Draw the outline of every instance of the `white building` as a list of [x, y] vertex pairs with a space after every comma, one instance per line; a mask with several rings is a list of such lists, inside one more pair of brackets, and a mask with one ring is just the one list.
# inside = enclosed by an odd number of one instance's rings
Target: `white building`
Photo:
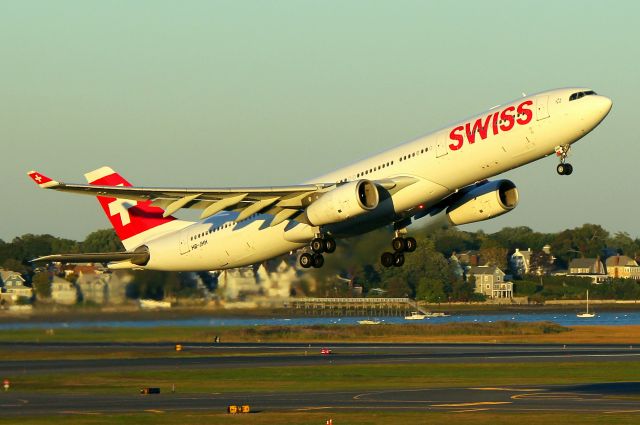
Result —
[[273, 270], [269, 270], [264, 264], [257, 266], [252, 266], [222, 271], [218, 277], [218, 287], [222, 297], [226, 300], [236, 300], [248, 297], [262, 296], [270, 298], [289, 298], [292, 285], [296, 278], [296, 269], [282, 260]]
[[51, 297], [53, 301], [58, 304], [67, 305], [72, 305], [76, 303], [78, 299], [78, 294], [77, 287], [72, 283], [64, 279], [54, 275], [51, 285]]
[[131, 275], [115, 272], [113, 273], [104, 273], [100, 274], [94, 273], [82, 273], [76, 283], [79, 289], [83, 302], [89, 301], [98, 304], [122, 304], [126, 298], [126, 285], [131, 281]]
[[611, 256], [606, 259], [606, 270], [609, 277], [614, 278], [632, 279], [637, 281], [640, 280], [640, 267], [636, 261], [628, 256], [620, 255]]
[[521, 249], [516, 248], [515, 252], [511, 255], [510, 262], [510, 267], [513, 273], [518, 276], [522, 276], [530, 273], [531, 263], [531, 258], [532, 252], [530, 248], [524, 251], [519, 250]]
[[25, 282], [20, 273], [4, 269], [0, 269], [0, 298], [6, 302], [14, 303], [21, 298], [31, 299], [33, 295], [33, 290], [24, 284]]

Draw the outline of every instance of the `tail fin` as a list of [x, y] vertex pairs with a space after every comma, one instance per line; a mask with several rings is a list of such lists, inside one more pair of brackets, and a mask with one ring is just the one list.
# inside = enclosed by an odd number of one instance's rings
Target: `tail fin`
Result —
[[[98, 196], [97, 198], [113, 228], [127, 250], [132, 250], [149, 240], [163, 234], [177, 230], [186, 226], [191, 223], [178, 220], [172, 216], [163, 217], [164, 212], [161, 208], [151, 205], [151, 200], [144, 201]], [[109, 167], [103, 167], [85, 174], [88, 183], [92, 185], [115, 186], [132, 186], [129, 182]]]

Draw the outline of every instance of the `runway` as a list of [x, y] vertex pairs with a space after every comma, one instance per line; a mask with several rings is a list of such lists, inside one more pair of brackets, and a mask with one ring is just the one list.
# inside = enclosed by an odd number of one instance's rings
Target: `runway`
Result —
[[[199, 343], [184, 343], [182, 355], [176, 355], [174, 345], [163, 343], [19, 343], [2, 343], [0, 349], [11, 346], [15, 349], [46, 352], [51, 357], [70, 350], [80, 350], [98, 355], [104, 355], [121, 350], [141, 352], [139, 358], [115, 359], [102, 358], [82, 360], [13, 360], [0, 362], [0, 375], [20, 370], [22, 374], [41, 373], [123, 370], [130, 369], [137, 370], [187, 367], [212, 368], [286, 366], [308, 366], [330, 362], [339, 365], [375, 363], [391, 364], [414, 363], [459, 363], [468, 362], [479, 363], [554, 362], [593, 361], [597, 362], [620, 361], [640, 361], [640, 346], [612, 344], [593, 345], [515, 344], [394, 344], [346, 343], [329, 344], [271, 343], [256, 344], [244, 343], [211, 344]], [[333, 353], [328, 356], [320, 355], [321, 347], [329, 347]]]
[[[461, 412], [488, 411], [563, 411], [611, 413], [640, 413], [640, 382], [618, 382], [578, 385], [528, 385], [524, 381], [517, 386], [499, 387], [462, 387], [333, 391], [313, 392], [197, 393], [172, 392], [170, 388], [162, 388], [162, 394], [140, 395], [134, 387], [129, 394], [105, 394], [61, 388], [59, 392], [20, 391], [19, 387], [0, 393], [0, 410], [3, 415], [18, 416], [66, 414], [107, 414], [127, 412], [146, 412], [191, 411], [224, 412], [229, 404], [249, 404], [254, 412], [338, 410], [372, 410], [390, 411], [413, 410]], [[616, 361], [632, 362], [634, 369], [640, 360], [640, 349], [625, 345], [432, 344], [396, 344], [346, 343], [321, 345], [292, 343], [278, 344], [183, 344], [183, 352], [175, 353], [175, 346], [167, 344], [113, 343], [2, 343], [0, 350], [11, 349], [24, 352], [43, 352], [48, 360], [13, 360], [0, 362], [0, 377], [111, 371], [180, 370], [199, 370], [211, 368], [248, 368], [302, 366], [377, 364], [454, 363], [524, 363], [588, 361], [605, 363]], [[97, 353], [104, 356], [117, 352], [141, 353], [135, 358], [104, 358], [73, 360], [56, 359], [57, 355], [67, 352]], [[330, 347], [334, 354], [320, 355], [320, 347]], [[143, 358], [142, 353], [157, 356]], [[638, 376], [630, 372], [630, 380]]]

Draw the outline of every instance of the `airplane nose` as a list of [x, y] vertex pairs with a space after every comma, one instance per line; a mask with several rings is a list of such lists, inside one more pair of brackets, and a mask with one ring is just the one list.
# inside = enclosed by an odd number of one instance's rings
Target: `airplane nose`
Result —
[[612, 107], [612, 100], [609, 98], [605, 96], [597, 96], [598, 108], [599, 110], [602, 114], [602, 119], [607, 116], [610, 111]]

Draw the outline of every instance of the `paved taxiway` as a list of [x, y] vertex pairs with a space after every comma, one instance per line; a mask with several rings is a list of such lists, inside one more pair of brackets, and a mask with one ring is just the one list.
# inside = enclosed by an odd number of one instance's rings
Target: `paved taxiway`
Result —
[[[131, 394], [85, 394], [77, 392], [23, 392], [18, 389], [0, 394], [0, 410], [3, 415], [42, 415], [72, 413], [80, 414], [155, 411], [222, 411], [230, 404], [250, 404], [254, 411], [282, 411], [355, 409], [461, 411], [505, 410], [518, 411], [634, 412], [640, 414], [640, 382], [562, 386], [512, 386], [505, 388], [438, 388], [397, 390], [284, 393], [199, 393], [195, 394], [171, 393], [171, 388], [162, 388], [161, 395], [137, 395], [138, 388], [132, 388]], [[302, 366], [332, 364], [355, 365], [369, 363], [403, 364], [414, 363], [443, 363], [609, 361], [640, 362], [640, 348], [626, 345], [566, 345], [486, 344], [398, 344], [344, 343], [323, 345], [332, 349], [334, 354], [327, 356], [318, 355], [322, 344], [183, 344], [184, 351], [178, 355], [171, 344], [71, 343], [38, 344], [20, 343], [2, 344], [0, 347], [26, 351], [47, 351], [52, 358], [59, 352], [95, 351], [104, 354], [117, 351], [159, 353], [171, 352], [172, 356], [128, 359], [58, 360], [20, 360], [0, 362], [0, 376], [32, 374], [96, 372], [114, 370], [136, 370], [189, 369], [278, 366]]]
[[167, 393], [155, 395], [107, 395], [32, 393], [16, 391], [0, 394], [0, 406], [3, 416], [70, 414], [108, 414], [128, 412], [210, 411], [223, 412], [229, 404], [249, 404], [254, 412], [267, 411], [300, 411], [373, 409], [382, 410], [422, 410], [459, 412], [496, 410], [505, 411], [563, 411], [611, 413], [640, 413], [640, 401], [629, 397], [640, 395], [640, 383], [610, 383], [572, 386], [544, 386], [492, 388], [440, 388], [397, 390], [285, 393], [236, 394], [232, 393], [203, 393], [193, 394]]

